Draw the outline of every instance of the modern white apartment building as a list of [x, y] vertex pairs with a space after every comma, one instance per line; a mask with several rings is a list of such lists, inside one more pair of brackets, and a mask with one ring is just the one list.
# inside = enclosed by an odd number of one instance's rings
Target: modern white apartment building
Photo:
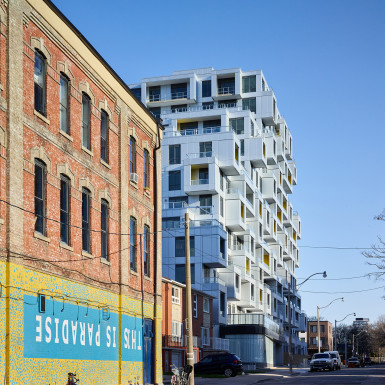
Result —
[[[204, 68], [195, 70], [177, 71], [169, 76], [146, 78], [139, 84], [131, 85], [131, 89], [156, 117], [162, 118], [165, 129], [162, 145], [163, 255], [163, 276], [184, 283], [185, 266], [184, 247], [184, 214], [188, 210], [190, 218], [191, 271], [193, 287], [214, 296], [214, 331], [218, 337], [230, 339], [230, 350], [240, 355], [242, 360], [253, 366], [281, 364], [288, 349], [288, 281], [292, 288], [296, 287], [295, 269], [299, 266], [298, 241], [301, 236], [301, 222], [289, 199], [297, 180], [297, 172], [293, 156], [292, 137], [285, 120], [279, 111], [275, 94], [269, 87], [261, 70], [244, 72], [238, 68], [221, 70]], [[292, 292], [292, 353], [306, 355], [306, 345], [298, 339], [298, 331], [305, 331], [305, 318], [301, 311], [301, 298], [294, 288]]]

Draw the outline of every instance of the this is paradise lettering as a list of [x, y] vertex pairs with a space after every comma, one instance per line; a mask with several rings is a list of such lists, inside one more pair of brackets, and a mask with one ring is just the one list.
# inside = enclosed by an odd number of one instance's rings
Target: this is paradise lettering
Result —
[[[48, 316], [44, 319], [41, 315], [36, 315], [35, 341], [39, 343], [56, 344], [62, 343], [66, 345], [70, 344], [74, 345], [91, 346], [101, 347], [101, 324], [96, 325], [92, 323], [88, 323], [79, 321], [75, 321], [66, 319], [62, 320], [58, 318], [52, 318]], [[124, 337], [124, 349], [131, 350], [142, 350], [141, 341], [141, 332], [137, 330], [133, 329], [124, 328], [123, 339]], [[117, 327], [108, 325], [105, 329], [105, 343], [107, 348], [116, 348], [117, 344]]]

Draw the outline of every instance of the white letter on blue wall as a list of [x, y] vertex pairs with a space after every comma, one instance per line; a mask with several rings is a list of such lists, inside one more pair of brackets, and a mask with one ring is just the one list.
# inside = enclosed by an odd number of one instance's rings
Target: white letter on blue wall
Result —
[[41, 342], [42, 340], [42, 317], [40, 315], [36, 315], [36, 320], [38, 324], [36, 327], [36, 334], [37, 332], [36, 338], [36, 342]]
[[50, 327], [51, 323], [51, 318], [49, 317], [47, 317], [45, 323], [45, 327], [47, 335], [46, 335], [45, 340], [48, 344], [51, 340], [51, 331]]
[[55, 318], [56, 333], [55, 342], [55, 343], [59, 343], [58, 332], [59, 319], [57, 318]]
[[91, 324], [91, 326], [88, 322], [87, 326], [88, 324], [88, 330], [89, 342], [89, 346], [92, 346], [93, 329], [93, 327], [95, 325]]
[[80, 328], [80, 341], [81, 345], [85, 345], [85, 323], [79, 322]]
[[78, 321], [75, 322], [71, 321], [72, 331], [73, 340], [73, 344], [76, 345], [76, 339], [77, 329], [77, 325]]
[[98, 329], [95, 335], [95, 340], [96, 346], [100, 346], [100, 325], [98, 325]]
[[107, 347], [110, 347], [111, 343], [111, 339], [110, 334], [111, 327], [109, 326], [108, 325], [106, 329], [107, 341]]
[[129, 340], [130, 336], [130, 332], [126, 327], [124, 330], [124, 338], [125, 342], [124, 344], [124, 348], [129, 349], [130, 349], [130, 344]]
[[64, 344], [68, 344], [68, 320], [64, 320], [62, 326], [62, 336], [63, 342]]

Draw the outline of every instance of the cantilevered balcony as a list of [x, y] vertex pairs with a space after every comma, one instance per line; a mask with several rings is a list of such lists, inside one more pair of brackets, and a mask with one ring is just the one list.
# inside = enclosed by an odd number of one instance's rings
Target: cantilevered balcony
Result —
[[[258, 111], [257, 115], [262, 118], [263, 123], [268, 126], [271, 125], [275, 125], [277, 121], [278, 116], [275, 96], [273, 91], [262, 91], [260, 95], [256, 97], [257, 101], [257, 112]], [[258, 108], [259, 104], [259, 110]]]
[[253, 137], [255, 138], [250, 138], [248, 141], [248, 151], [250, 159], [250, 161], [253, 167], [259, 167], [266, 168], [267, 166], [266, 149], [266, 145], [263, 138], [259, 137], [257, 138]]

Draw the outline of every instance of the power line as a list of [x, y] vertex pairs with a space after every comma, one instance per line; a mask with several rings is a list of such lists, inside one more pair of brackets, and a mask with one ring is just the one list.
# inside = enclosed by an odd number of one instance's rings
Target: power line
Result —
[[385, 286], [380, 286], [380, 287], [369, 289], [358, 290], [352, 291], [341, 291], [337, 292], [319, 291], [313, 291], [297, 290], [305, 293], [322, 294], [344, 294], [357, 293], [370, 291], [377, 290], [383, 288], [385, 288]]

